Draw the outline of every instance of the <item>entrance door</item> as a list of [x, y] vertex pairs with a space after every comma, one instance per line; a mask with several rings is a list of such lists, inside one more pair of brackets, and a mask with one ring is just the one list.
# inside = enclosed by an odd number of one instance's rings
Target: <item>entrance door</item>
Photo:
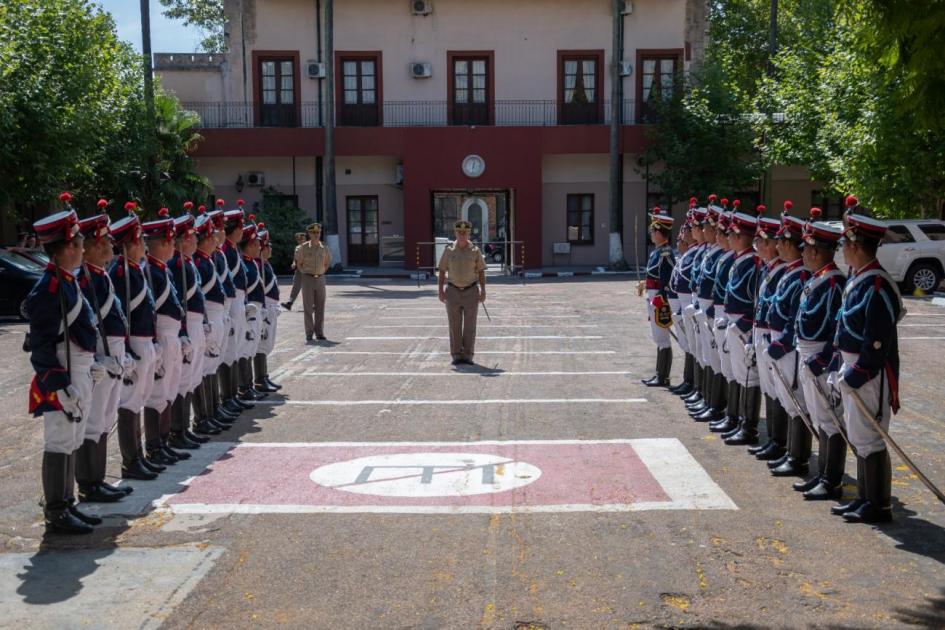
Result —
[[454, 223], [461, 219], [469, 220], [472, 225], [471, 240], [482, 247], [487, 263], [509, 264], [511, 252], [511, 227], [513, 219], [509, 207], [509, 192], [505, 190], [485, 190], [472, 192], [460, 191], [433, 191], [433, 240], [439, 239], [454, 240]]
[[340, 117], [340, 125], [345, 126], [378, 126], [379, 122], [377, 71], [377, 59], [373, 57], [341, 57], [342, 83], [342, 93]]
[[485, 243], [489, 242], [494, 235], [490, 228], [490, 216], [489, 209], [484, 199], [476, 197], [471, 197], [464, 202], [462, 208], [462, 218], [470, 222], [473, 226], [472, 231], [474, 238], [477, 242]]
[[293, 127], [297, 126], [295, 98], [296, 93], [295, 78], [295, 65], [293, 59], [287, 58], [264, 58], [259, 61], [260, 91], [260, 125], [266, 127]]
[[352, 265], [360, 265], [377, 266], [379, 262], [378, 211], [378, 198], [374, 196], [350, 196], [346, 198], [347, 220], [348, 263]]

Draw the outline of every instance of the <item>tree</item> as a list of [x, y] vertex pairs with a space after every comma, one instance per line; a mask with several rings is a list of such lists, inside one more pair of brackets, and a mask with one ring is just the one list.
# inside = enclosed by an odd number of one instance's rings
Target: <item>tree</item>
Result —
[[217, 53], [224, 52], [226, 48], [224, 29], [225, 23], [224, 0], [159, 0], [166, 9], [163, 14], [169, 18], [183, 20], [186, 25], [194, 25], [201, 29], [204, 37], [200, 44], [201, 48], [206, 52]]

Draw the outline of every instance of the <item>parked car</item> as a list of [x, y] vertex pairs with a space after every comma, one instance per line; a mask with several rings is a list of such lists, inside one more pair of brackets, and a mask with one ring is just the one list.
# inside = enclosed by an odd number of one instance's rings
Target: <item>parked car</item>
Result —
[[29, 320], [26, 308], [26, 299], [33, 287], [41, 277], [44, 271], [44, 266], [19, 254], [0, 248], [0, 314], [9, 315], [16, 315], [25, 321]]
[[[890, 220], [883, 244], [878, 251], [877, 258], [893, 279], [900, 284], [903, 293], [912, 294], [917, 288], [926, 293], [932, 293], [938, 288], [945, 275], [945, 221], [923, 219], [921, 220]], [[843, 258], [842, 249], [838, 249], [836, 260], [838, 265], [844, 270], [847, 266]], [[841, 223], [830, 221], [833, 226], [841, 227]]]
[[9, 247], [8, 250], [31, 260], [45, 267], [50, 261], [49, 256], [42, 249], [19, 247]]

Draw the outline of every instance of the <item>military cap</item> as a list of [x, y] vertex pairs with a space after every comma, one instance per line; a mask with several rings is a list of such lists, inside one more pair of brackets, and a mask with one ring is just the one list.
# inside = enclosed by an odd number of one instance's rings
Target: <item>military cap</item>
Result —
[[45, 244], [63, 241], [70, 242], [79, 232], [78, 217], [72, 206], [72, 195], [68, 192], [64, 192], [59, 195], [59, 201], [65, 206], [64, 210], [34, 222], [33, 228], [37, 235], [37, 239], [41, 244]]
[[257, 237], [260, 241], [261, 247], [267, 247], [269, 244], [270, 234], [264, 222], [260, 222], [256, 224], [257, 230]]
[[158, 219], [143, 223], [141, 227], [144, 236], [148, 239], [157, 239], [162, 238], [167, 241], [173, 241], [175, 234], [175, 229], [174, 220], [169, 217], [169, 211], [165, 208], [161, 208], [158, 213]]
[[317, 222], [314, 222], [307, 226], [306, 231], [309, 233], [321, 232], [321, 224]]
[[840, 229], [818, 220], [822, 214], [820, 208], [811, 208], [811, 221], [805, 227], [803, 238], [806, 244], [811, 245], [816, 245], [834, 248], [843, 236], [843, 231]]
[[887, 226], [885, 222], [855, 212], [859, 205], [858, 199], [853, 195], [847, 195], [845, 202], [846, 210], [844, 214], [844, 221], [843, 238], [855, 242], [861, 240], [871, 240], [879, 243], [886, 234]]
[[193, 215], [188, 212], [186, 212], [174, 219], [174, 226], [176, 235], [181, 238], [186, 237], [193, 233], [194, 233], [195, 223], [195, 219]]
[[777, 234], [781, 226], [781, 222], [773, 218], [763, 217], [759, 217], [756, 235], [765, 239], [774, 238]]
[[79, 230], [85, 239], [93, 239], [97, 240], [109, 236], [110, 232], [109, 228], [110, 220], [108, 214], [99, 214], [79, 221]]
[[248, 217], [248, 221], [243, 226], [242, 243], [248, 243], [258, 238], [258, 227], [255, 221], [255, 215], [251, 214]]
[[673, 217], [663, 213], [663, 212], [660, 206], [655, 206], [649, 215], [650, 222], [649, 226], [651, 230], [655, 229], [660, 230], [671, 230], [675, 221]]
[[[742, 212], [733, 212], [731, 218], [730, 223], [731, 231], [737, 234], [749, 234], [753, 235], [757, 232], [758, 222], [758, 218]], [[759, 206], [760, 210], [764, 212], [764, 206]]]

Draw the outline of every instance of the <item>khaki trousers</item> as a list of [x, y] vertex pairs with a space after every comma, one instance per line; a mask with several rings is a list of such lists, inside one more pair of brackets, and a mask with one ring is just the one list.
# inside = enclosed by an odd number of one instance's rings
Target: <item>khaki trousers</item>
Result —
[[288, 302], [293, 304], [302, 288], [302, 279], [304, 275], [299, 270], [295, 270], [293, 278], [293, 282], [289, 298]]
[[473, 286], [464, 290], [460, 290], [449, 284], [446, 289], [446, 308], [448, 317], [450, 337], [450, 351], [453, 359], [472, 359], [474, 354], [479, 299], [479, 291], [477, 286]]
[[307, 274], [302, 274], [303, 319], [306, 337], [319, 336], [324, 336], [323, 326], [324, 322], [324, 313], [326, 298], [326, 284], [324, 276], [317, 277]]

